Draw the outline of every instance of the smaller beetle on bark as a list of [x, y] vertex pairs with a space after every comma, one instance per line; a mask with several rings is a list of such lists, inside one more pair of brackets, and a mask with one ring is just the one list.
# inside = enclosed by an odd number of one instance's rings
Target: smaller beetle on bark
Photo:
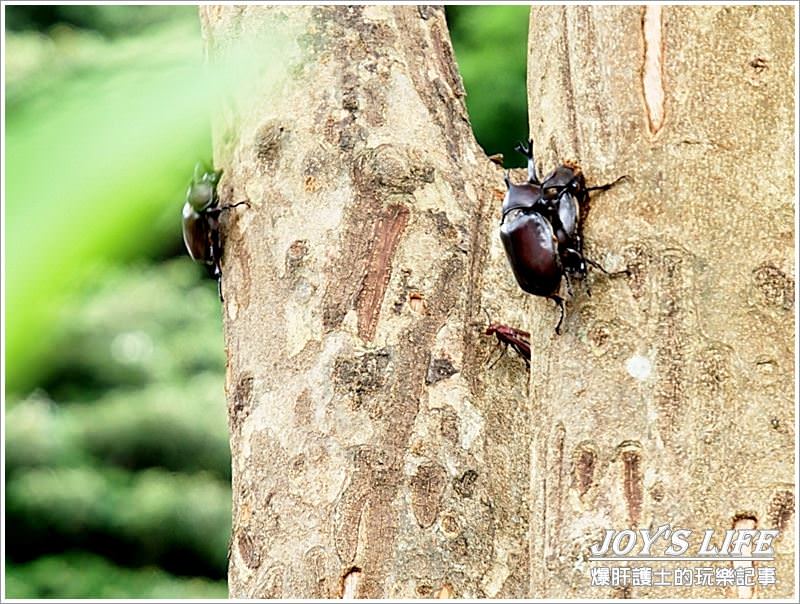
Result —
[[221, 269], [222, 249], [219, 225], [219, 217], [223, 211], [242, 205], [250, 206], [247, 201], [220, 207], [216, 188], [222, 172], [207, 169], [202, 163], [198, 162], [195, 167], [193, 177], [186, 194], [186, 200], [182, 212], [182, 227], [184, 243], [190, 256], [196, 261], [206, 265], [210, 276], [217, 280], [219, 297], [222, 302]]
[[585, 257], [583, 253], [582, 222], [588, 210], [589, 192], [607, 190], [622, 180], [624, 176], [606, 185], [587, 187], [580, 167], [571, 163], [564, 163], [541, 180], [537, 174], [532, 141], [527, 144], [521, 144], [516, 148], [528, 158], [528, 181], [519, 185], [511, 182], [507, 172], [505, 179], [507, 192], [503, 202], [500, 235], [510, 264], [519, 285], [526, 292], [553, 300], [559, 306], [561, 313], [555, 332], [559, 332], [565, 313], [564, 299], [559, 295], [562, 278], [566, 280], [568, 293], [572, 295], [571, 277], [582, 279], [587, 275], [587, 263], [610, 275], [600, 264]]
[[498, 362], [502, 355], [509, 346], [513, 348], [525, 362], [528, 367], [530, 366], [531, 355], [530, 342], [530, 333], [502, 324], [490, 322], [489, 326], [485, 329], [485, 335], [495, 335], [499, 344], [504, 346], [503, 352], [493, 365]]

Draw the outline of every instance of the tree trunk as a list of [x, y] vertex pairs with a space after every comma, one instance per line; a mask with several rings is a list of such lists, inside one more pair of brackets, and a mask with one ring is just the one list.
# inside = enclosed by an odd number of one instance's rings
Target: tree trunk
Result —
[[[751, 525], [784, 531], [776, 546], [777, 585], [756, 593], [769, 598], [794, 594], [794, 276], [793, 255], [794, 221], [794, 20], [792, 7], [546, 7], [531, 9], [528, 70], [531, 132], [546, 167], [571, 158], [582, 166], [590, 184], [601, 184], [627, 173], [632, 178], [595, 199], [584, 231], [589, 256], [610, 268], [631, 268], [631, 279], [608, 279], [595, 272], [590, 279], [592, 296], [578, 295], [570, 308], [562, 337], [552, 338], [553, 305], [539, 300], [531, 318], [534, 335], [531, 392], [537, 424], [532, 452], [531, 595], [542, 597], [620, 597], [621, 590], [589, 586], [589, 566], [615, 566], [586, 560], [588, 545], [599, 541], [604, 529], [653, 528], [664, 524], [695, 530], [691, 541], [694, 552], [704, 529], [724, 530]], [[709, 587], [636, 587], [621, 591], [632, 597], [743, 597], [752, 589]], [[695, 562], [637, 564], [670, 569], [705, 565]]]
[[[226, 213], [223, 292], [234, 499], [229, 581], [232, 597], [519, 597], [615, 595], [590, 587], [585, 554], [602, 529], [668, 523], [692, 528], [729, 528], [734, 518], [755, 517], [761, 527], [792, 524], [792, 308], [791, 55], [791, 10], [667, 8], [663, 14], [665, 114], [648, 119], [642, 95], [641, 8], [536, 8], [532, 15], [530, 98], [532, 133], [548, 167], [565, 158], [578, 159], [593, 184], [627, 173], [632, 179], [596, 199], [586, 229], [588, 254], [612, 268], [631, 267], [630, 280], [591, 275], [592, 298], [578, 288], [560, 338], [552, 334], [557, 316], [551, 303], [524, 295], [515, 284], [496, 233], [503, 190], [501, 169], [490, 163], [473, 138], [441, 8], [390, 6], [268, 8], [207, 6], [200, 10], [210, 61], [245, 86], [227, 86], [215, 127], [215, 164], [225, 171], [220, 187], [223, 204], [249, 198], [251, 206]], [[492, 368], [485, 312], [498, 322], [535, 327], [530, 388], [524, 363], [512, 353]], [[788, 589], [794, 543], [788, 533], [779, 543], [779, 591]], [[754, 193], [762, 220], [748, 216]]]
[[227, 93], [216, 123], [215, 164], [225, 170], [220, 190], [223, 203], [249, 198], [252, 208], [227, 215], [223, 287], [228, 368], [227, 383], [233, 464], [233, 527], [229, 579], [232, 597], [395, 597], [512, 595], [526, 592], [530, 423], [525, 364], [512, 356], [488, 372], [484, 363], [494, 344], [483, 334], [486, 324], [482, 307], [513, 324], [525, 317], [525, 296], [516, 290], [495, 235], [503, 189], [502, 171], [488, 160], [473, 137], [441, 7], [204, 7], [201, 14], [212, 62], [230, 67], [229, 57], [242, 57], [235, 41], [252, 50], [262, 41], [281, 52], [256, 51], [258, 67], [246, 77], [248, 87]]

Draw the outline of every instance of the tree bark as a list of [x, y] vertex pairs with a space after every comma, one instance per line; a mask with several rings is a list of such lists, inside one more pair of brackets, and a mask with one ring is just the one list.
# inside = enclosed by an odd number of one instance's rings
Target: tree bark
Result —
[[[595, 199], [585, 229], [587, 254], [611, 269], [631, 268], [628, 280], [590, 274], [591, 298], [578, 286], [560, 338], [552, 332], [558, 316], [552, 303], [520, 293], [496, 236], [503, 177], [474, 141], [441, 7], [208, 7], [200, 11], [210, 62], [247, 85], [226, 88], [215, 125], [215, 164], [225, 171], [220, 187], [223, 204], [249, 198], [251, 206], [224, 215], [223, 291], [234, 496], [229, 578], [232, 597], [413, 597], [728, 596], [713, 588], [612, 590], [589, 587], [588, 548], [609, 528], [659, 526], [723, 530], [750, 520], [786, 531], [777, 544], [778, 585], [765, 595], [790, 594], [794, 552], [793, 259], [792, 12], [787, 8], [668, 8], [649, 24], [663, 35], [659, 44], [643, 34], [643, 8], [536, 7], [532, 12], [529, 87], [531, 131], [545, 168], [570, 158], [582, 165], [591, 185], [629, 174], [631, 179]], [[495, 321], [534, 328], [531, 379], [513, 353], [491, 368], [484, 310]]]
[[[631, 268], [631, 279], [609, 279], [595, 273], [590, 278], [592, 296], [578, 295], [569, 309], [562, 337], [552, 337], [553, 305], [537, 300], [531, 319], [534, 335], [531, 392], [537, 424], [533, 438], [530, 595], [545, 597], [747, 597], [753, 590], [733, 587], [636, 587], [624, 590], [589, 586], [589, 567], [614, 565], [587, 561], [588, 545], [599, 541], [604, 529], [671, 527], [694, 529], [691, 550], [695, 552], [704, 529], [724, 530], [748, 525], [783, 531], [776, 548], [777, 586], [754, 591], [762, 597], [787, 597], [794, 593], [794, 305], [794, 53], [794, 16], [791, 7], [663, 7], [548, 7], [531, 9], [529, 51], [529, 105], [531, 132], [546, 167], [571, 158], [583, 167], [590, 184], [601, 184], [627, 173], [631, 179], [595, 199], [584, 230], [589, 256], [612, 269]], [[649, 567], [704, 566], [697, 562]]]
[[215, 125], [215, 164], [225, 172], [219, 188], [223, 204], [249, 198], [252, 208], [225, 215], [224, 318], [228, 363], [227, 384], [233, 465], [233, 525], [229, 577], [232, 597], [340, 597], [510, 596], [527, 592], [530, 415], [525, 364], [511, 355], [489, 372], [484, 364], [494, 345], [485, 335], [484, 308], [496, 319], [519, 324], [528, 303], [514, 285], [495, 234], [503, 191], [502, 171], [488, 160], [473, 137], [441, 7], [203, 7], [201, 14], [210, 61], [226, 69], [262, 42], [275, 52], [258, 51], [245, 88], [232, 88], [224, 96]]

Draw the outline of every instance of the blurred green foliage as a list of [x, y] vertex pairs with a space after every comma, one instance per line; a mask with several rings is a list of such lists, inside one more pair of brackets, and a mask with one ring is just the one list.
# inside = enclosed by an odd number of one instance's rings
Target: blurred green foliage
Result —
[[[182, 262], [166, 262], [156, 270], [149, 268], [133, 280], [126, 271], [107, 270], [89, 297], [69, 309], [69, 318], [64, 327], [65, 341], [70, 342], [71, 354], [58, 356], [51, 365], [49, 378], [39, 382], [50, 394], [61, 397], [79, 398], [90, 395], [94, 398], [105, 389], [122, 386], [138, 389], [152, 383], [174, 382], [184, 385], [187, 377], [204, 371], [217, 370], [224, 365], [223, 343], [220, 331], [220, 304], [209, 282], [198, 282], [200, 267], [187, 266]], [[200, 322], [197, 318], [205, 318], [209, 323]]]
[[72, 468], [38, 468], [21, 471], [8, 483], [6, 496], [7, 542], [14, 545], [16, 559], [23, 559], [43, 552], [75, 548], [91, 548], [120, 563], [136, 566], [156, 563], [164, 569], [181, 574], [193, 574], [220, 577], [220, 570], [225, 568], [230, 515], [230, 491], [226, 484], [204, 474], [177, 474], [155, 469], [132, 473], [123, 470], [88, 466]]
[[[196, 158], [210, 155], [209, 94], [202, 70], [199, 30], [193, 8], [189, 19], [179, 19], [131, 38], [106, 39], [98, 34], [57, 26], [48, 37], [36, 32], [6, 32], [6, 220], [14, 226], [6, 231], [6, 390], [21, 393], [36, 384], [42, 368], [52, 364], [65, 320], [61, 308], [104, 266], [161, 251], [165, 241], [179, 241], [178, 201]], [[36, 7], [8, 6], [6, 14]]]
[[135, 6], [93, 5], [63, 5], [43, 5], [24, 7], [20, 9], [10, 7], [6, 14], [6, 26], [8, 30], [15, 31], [25, 30], [34, 31], [45, 31], [55, 25], [66, 25], [99, 33], [106, 37], [127, 36], [138, 33], [147, 28], [178, 20], [195, 19], [196, 8], [192, 6], [166, 6], [149, 7], [145, 10]]
[[[127, 267], [109, 271], [86, 299], [70, 308], [70, 324], [65, 328], [70, 344], [50, 382], [24, 399], [8, 401], [6, 416], [6, 544], [11, 562], [7, 595], [46, 597], [58, 586], [65, 590], [59, 597], [82, 597], [110, 593], [133, 597], [203, 597], [223, 594], [230, 523], [230, 458], [223, 390], [224, 355], [216, 288], [189, 259], [182, 258], [151, 266]], [[203, 575], [219, 582], [172, 579], [164, 572], [126, 570], [92, 558], [84, 570], [82, 553], [61, 562], [55, 554], [82, 550], [100, 554], [120, 567], [137, 569], [155, 566], [178, 575]], [[93, 594], [77, 580], [67, 580], [68, 570], [76, 567], [89, 583], [104, 575], [99, 569], [109, 570], [103, 589]], [[148, 576], [155, 580], [154, 586], [137, 592]], [[49, 577], [48, 570], [60, 570], [62, 578]]]
[[133, 597], [157, 599], [169, 598], [204, 598], [223, 599], [227, 597], [227, 587], [225, 583], [198, 578], [178, 578], [153, 567], [138, 569], [121, 568], [98, 556], [82, 552], [69, 552], [56, 556], [45, 556], [27, 565], [9, 564], [6, 570], [6, 592], [10, 597], [30, 599], [35, 598], [106, 598], [127, 599]]
[[157, 382], [135, 390], [118, 387], [89, 404], [57, 403], [36, 394], [9, 409], [7, 413], [8, 428], [6, 433], [7, 453], [6, 460], [7, 476], [13, 477], [18, 469], [42, 467], [69, 467], [110, 464], [133, 470], [157, 466], [176, 472], [209, 471], [224, 482], [230, 479], [230, 460], [227, 434], [222, 428], [226, 422], [225, 408], [221, 405], [220, 372], [216, 371], [187, 377], [181, 382]]
[[[224, 354], [217, 289], [188, 258], [164, 260], [182, 251], [178, 213], [194, 161], [210, 158], [210, 93], [203, 65], [196, 6], [94, 6], [6, 6], [6, 254], [5, 278], [6, 296], [6, 597], [178, 598], [225, 597], [226, 554], [230, 528], [230, 461], [224, 393]], [[448, 6], [447, 15], [475, 134], [487, 153], [504, 153], [508, 166], [522, 164], [512, 151], [515, 140], [527, 138], [525, 64], [528, 8], [515, 6]]]
[[520, 167], [525, 165], [524, 158], [514, 150], [516, 142], [528, 140], [526, 76], [529, 6], [486, 6], [447, 6], [447, 17], [457, 61], [467, 93], [466, 101], [476, 138], [488, 155], [503, 153], [506, 167]]

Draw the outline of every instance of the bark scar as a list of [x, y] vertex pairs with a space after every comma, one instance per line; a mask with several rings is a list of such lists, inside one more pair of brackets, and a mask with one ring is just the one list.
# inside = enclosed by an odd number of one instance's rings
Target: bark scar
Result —
[[438, 516], [446, 483], [447, 475], [446, 470], [438, 464], [432, 462], [420, 466], [416, 474], [412, 477], [410, 485], [411, 489], [411, 502], [413, 513], [420, 527], [427, 528], [433, 525]]
[[361, 339], [367, 341], [371, 340], [374, 336], [382, 303], [391, 273], [391, 262], [400, 237], [408, 223], [410, 211], [403, 205], [392, 205], [386, 209], [376, 223], [372, 239], [373, 244], [366, 274], [359, 292], [356, 307], [358, 318], [358, 332]]
[[663, 59], [664, 51], [662, 35], [662, 7], [657, 5], [648, 5], [644, 10], [642, 18], [642, 30], [644, 42], [644, 58], [642, 72], [642, 84], [650, 131], [654, 135], [658, 133], [664, 124], [664, 100]]
[[589, 442], [584, 442], [577, 447], [574, 454], [573, 475], [574, 481], [581, 496], [585, 495], [594, 483], [594, 475], [597, 462], [597, 457], [593, 447]]
[[636, 527], [639, 521], [641, 514], [643, 499], [643, 473], [641, 465], [641, 444], [638, 442], [627, 441], [620, 445], [621, 453], [621, 457], [623, 464], [623, 480], [624, 496], [627, 503], [630, 523], [632, 527]]

